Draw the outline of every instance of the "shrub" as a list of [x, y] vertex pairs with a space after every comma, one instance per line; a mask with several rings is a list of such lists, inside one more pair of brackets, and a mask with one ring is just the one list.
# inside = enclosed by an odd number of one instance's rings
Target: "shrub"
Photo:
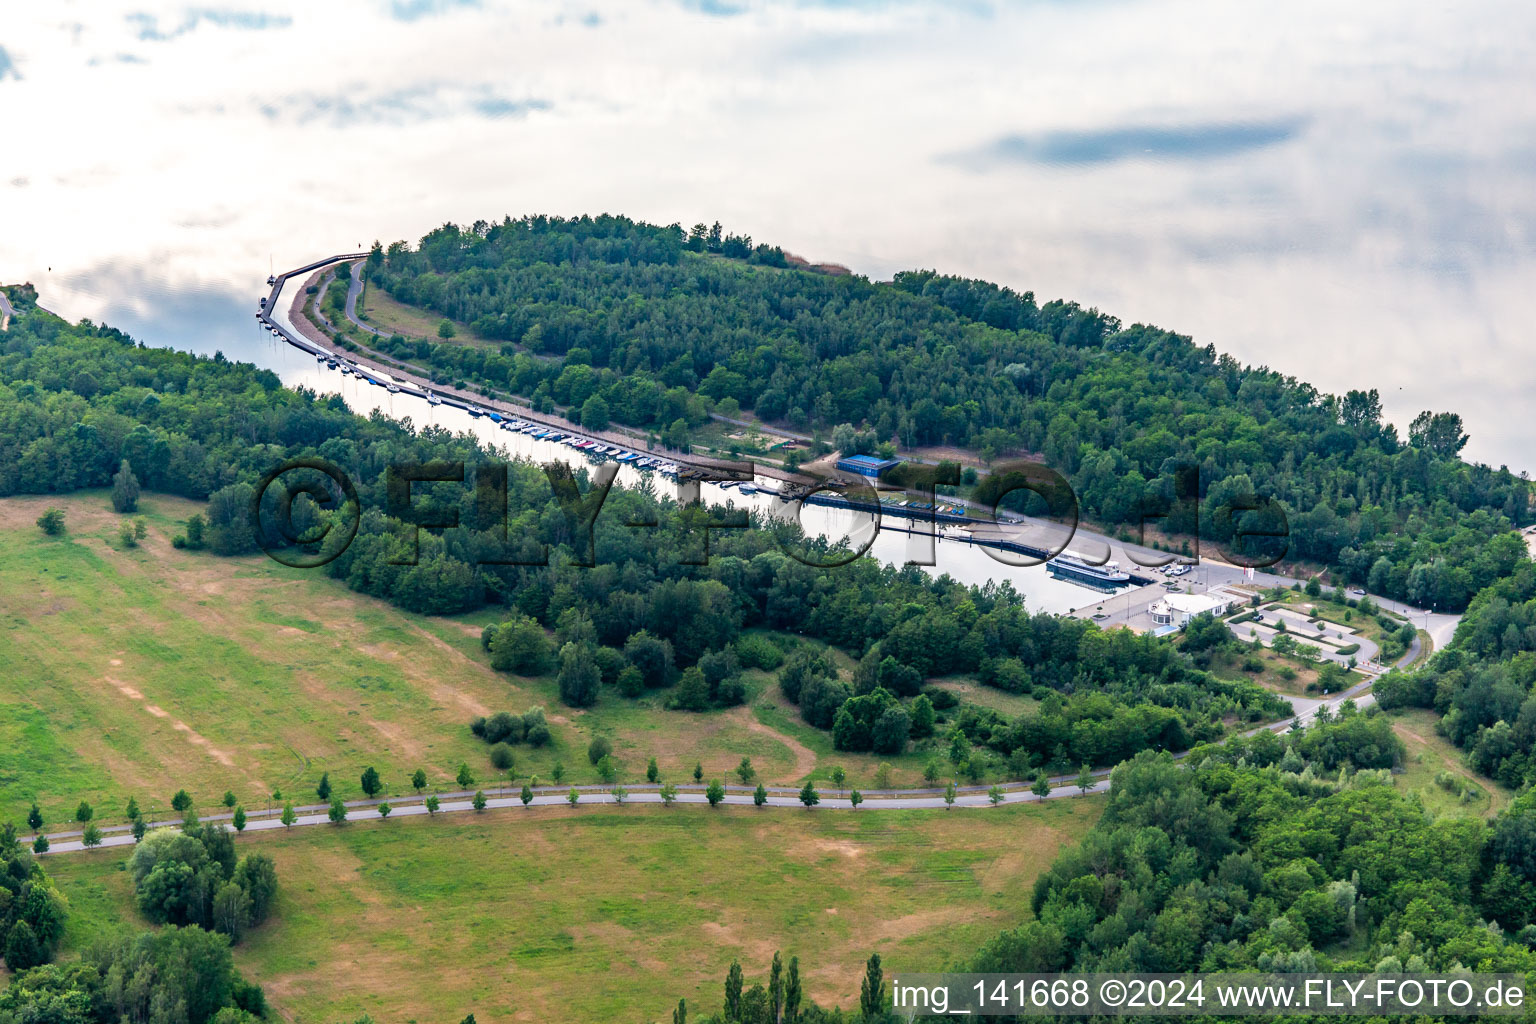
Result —
[[514, 766], [515, 757], [511, 747], [504, 743], [498, 743], [493, 746], [490, 753], [490, 760], [493, 766], [499, 771], [509, 771]]
[[774, 644], [766, 638], [759, 635], [750, 634], [741, 637], [736, 641], [735, 648], [736, 655], [742, 667], [771, 671], [778, 668], [784, 661], [783, 652]]

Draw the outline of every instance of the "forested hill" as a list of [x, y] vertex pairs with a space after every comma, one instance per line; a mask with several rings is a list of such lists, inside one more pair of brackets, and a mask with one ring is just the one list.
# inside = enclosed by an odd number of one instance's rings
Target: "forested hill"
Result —
[[[1198, 463], [1209, 505], [1247, 490], [1281, 499], [1290, 509], [1294, 555], [1334, 565], [1377, 592], [1444, 607], [1460, 607], [1495, 574], [1472, 563], [1489, 536], [1530, 520], [1528, 483], [1505, 470], [1469, 465], [1458, 458], [1467, 438], [1455, 413], [1423, 413], [1404, 440], [1384, 422], [1375, 389], [1335, 396], [1264, 367], [1250, 367], [1177, 334], [1057, 300], [1039, 305], [1032, 294], [928, 271], [901, 273], [890, 284], [792, 266], [781, 250], [711, 228], [660, 227], [611, 216], [565, 219], [537, 216], [434, 230], [414, 248], [400, 241], [370, 257], [369, 279], [395, 297], [465, 323], [501, 348], [399, 339], [395, 348], [439, 372], [570, 408], [587, 421], [615, 420], [660, 431], [703, 421], [710, 410], [749, 410], [763, 421], [831, 434], [841, 423], [864, 429], [867, 442], [966, 446], [987, 460], [1014, 453], [1042, 459], [1071, 478], [1085, 516], [1103, 523], [1135, 523], [1146, 492], [1171, 493], [1178, 464]], [[1204, 536], [1222, 539], [1223, 523], [1206, 522]]]

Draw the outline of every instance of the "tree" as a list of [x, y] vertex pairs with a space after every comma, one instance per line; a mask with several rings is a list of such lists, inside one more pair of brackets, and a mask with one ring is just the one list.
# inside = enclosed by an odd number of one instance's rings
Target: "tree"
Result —
[[710, 704], [708, 684], [699, 666], [692, 666], [683, 672], [680, 681], [672, 693], [668, 702], [668, 707], [679, 710], [699, 712], [708, 710]]
[[605, 430], [609, 427], [610, 413], [609, 405], [598, 395], [594, 394], [588, 398], [581, 408], [580, 413], [580, 420], [583, 427], [594, 430]]
[[741, 1017], [741, 999], [743, 984], [743, 973], [740, 963], [733, 960], [730, 966], [725, 984], [725, 1003], [724, 1008], [726, 1021], [739, 1021]]
[[660, 779], [658, 762], [655, 757], [651, 757], [648, 762], [646, 772], [646, 778], [649, 783], [657, 783]]
[[930, 758], [924, 766], [923, 775], [924, 780], [931, 785], [937, 781], [941, 774], [941, 766], [938, 758]]
[[809, 779], [799, 793], [799, 799], [806, 808], [810, 809], [819, 803], [820, 798], [818, 793], [814, 788], [812, 783]]
[[243, 832], [247, 824], [247, 817], [246, 813], [241, 805], [237, 805], [233, 815], [232, 823], [237, 832]]
[[576, 807], [580, 799], [580, 793], [576, 787], [572, 786], [569, 791], [566, 798], [568, 802], [573, 808]]
[[136, 534], [134, 527], [129, 523], [125, 522], [121, 524], [119, 531], [119, 539], [125, 549], [137, 548], [139, 539]]
[[125, 808], [125, 817], [130, 820], [140, 816], [140, 809], [135, 797], [131, 796]]
[[560, 667], [557, 678], [560, 696], [563, 702], [572, 707], [589, 707], [596, 703], [601, 679], [601, 671], [597, 662], [595, 645], [588, 641], [566, 643], [560, 653]]
[[646, 688], [658, 688], [670, 685], [675, 671], [674, 651], [671, 643], [645, 630], [640, 630], [629, 636], [624, 645], [623, 652], [626, 659], [641, 672]]
[[490, 754], [490, 761], [496, 770], [510, 773], [515, 764], [515, 756], [511, 747], [505, 743], [497, 743], [492, 748]]
[[766, 804], [768, 797], [768, 793], [764, 784], [760, 781], [753, 793], [754, 806], [762, 807]]
[[877, 789], [886, 790], [892, 787], [891, 773], [892, 769], [888, 763], [882, 762], [877, 767], [874, 777], [875, 785]]
[[701, 782], [704, 774], [701, 762], [697, 762], [693, 771], [693, 778], [696, 783]]
[[874, 1021], [882, 1018], [884, 1007], [884, 995], [883, 974], [879, 954], [872, 954], [867, 963], [865, 978], [861, 984], [860, 1007], [865, 1020]]
[[1452, 413], [1434, 413], [1424, 410], [1414, 418], [1409, 427], [1409, 442], [1413, 447], [1425, 449], [1440, 457], [1451, 458], [1457, 455], [1469, 440], [1469, 436], [1462, 432], [1463, 423], [1459, 415]]
[[215, 931], [229, 936], [231, 943], [237, 943], [249, 925], [251, 919], [250, 898], [239, 884], [233, 881], [227, 881], [219, 888], [214, 896], [211, 917]]
[[620, 672], [616, 680], [616, 686], [622, 695], [629, 698], [637, 698], [642, 695], [645, 689], [644, 675], [633, 665], [626, 665]]
[[756, 773], [751, 763], [750, 757], [743, 756], [735, 771], [742, 785], [745, 785], [750, 782]]
[[1082, 764], [1076, 780], [1076, 784], [1082, 793], [1086, 794], [1095, 784], [1090, 767], [1086, 764]]
[[392, 806], [386, 801], [378, 803], [376, 810], [381, 819], [387, 819], [392, 811]]
[[527, 676], [540, 675], [547, 671], [554, 655], [554, 648], [542, 625], [527, 615], [518, 615], [489, 630], [484, 638], [491, 657], [492, 666], [500, 671], [508, 671]]
[[85, 827], [82, 838], [83, 845], [88, 849], [94, 848], [100, 845], [102, 841], [102, 834], [94, 822], [88, 822]]
[[677, 787], [671, 783], [663, 783], [660, 787], [659, 793], [664, 805], [670, 807], [677, 797]]
[[456, 775], [456, 781], [461, 789], [466, 789], [475, 784], [475, 778], [468, 765], [461, 762]]
[[952, 808], [956, 801], [957, 795], [957, 791], [954, 781], [950, 780], [947, 784], [944, 792], [943, 797], [947, 809]]
[[611, 789], [611, 794], [617, 804], [622, 805], [628, 797], [628, 791], [621, 785], [616, 785]]
[[803, 995], [798, 966], [798, 957], [792, 956], [789, 962], [785, 987], [782, 1022], [786, 1024], [800, 1024], [800, 1006]]
[[988, 792], [989, 799], [993, 806], [999, 805], [1004, 799], [1004, 791], [1001, 785], [994, 784], [990, 788]]
[[250, 922], [257, 926], [266, 920], [276, 899], [278, 888], [276, 867], [272, 858], [264, 854], [254, 853], [240, 861], [232, 877], [250, 897]]
[[605, 782], [611, 783], [618, 776], [618, 764], [611, 755], [604, 755], [599, 761], [596, 766], [600, 778]]
[[29, 923], [24, 920], [19, 920], [12, 927], [7, 937], [4, 950], [5, 963], [14, 973], [42, 965], [47, 962], [48, 957], [46, 952]]
[[36, 522], [47, 536], [59, 536], [65, 531], [65, 516], [63, 510], [55, 507], [49, 507]]
[[450, 339], [456, 336], [456, 328], [452, 321], [448, 319], [442, 319], [437, 326], [436, 332], [438, 337], [444, 339]]
[[440, 798], [435, 794], [429, 794], [423, 803], [430, 816], [434, 816], [440, 808]]
[[147, 825], [142, 817], [137, 817], [132, 820], [131, 831], [135, 843], [141, 842], [147, 832]]
[[428, 784], [428, 780], [424, 770], [418, 768], [413, 774], [411, 778], [411, 783], [415, 791], [419, 794]]
[[563, 783], [565, 776], [565, 770], [562, 762], [557, 761], [551, 769], [551, 774], [553, 779], [556, 784]]
[[480, 812], [484, 810], [487, 804], [487, 799], [483, 791], [477, 790], [472, 799], [472, 804], [473, 808], [476, 812]]
[[50, 846], [49, 838], [45, 835], [40, 834], [35, 837], [32, 847], [33, 851], [38, 854], [46, 853]]
[[130, 513], [136, 511], [140, 495], [139, 483], [127, 459], [122, 459], [118, 472], [112, 478], [111, 501], [114, 510], [119, 513]]
[[332, 789], [327, 772], [322, 774], [322, 778], [317, 786], [316, 791], [317, 795], [321, 801], [327, 801], [331, 798]]
[[936, 713], [932, 702], [926, 694], [920, 694], [913, 700], [910, 710], [910, 735], [914, 738], [919, 739], [932, 735], [934, 730], [936, 719]]
[[858, 807], [864, 800], [863, 796], [856, 787], [849, 792], [849, 798], [853, 809], [857, 810]]
[[78, 806], [75, 815], [75, 820], [79, 823], [87, 823], [91, 821], [94, 813], [91, 805], [87, 802], [82, 800]]
[[297, 822], [297, 815], [293, 802], [289, 801], [284, 804], [280, 819], [281, 823], [287, 828], [291, 828]]
[[678, 1004], [672, 1014], [672, 1024], [687, 1024], [687, 1014], [686, 1001], [680, 998]]
[[783, 1002], [783, 992], [784, 984], [782, 974], [783, 967], [779, 951], [775, 951], [771, 966], [768, 990], [770, 1002], [770, 1009], [769, 1020], [770, 1024], [776, 1024], [780, 1019]]
[[186, 545], [189, 550], [201, 550], [206, 544], [205, 530], [206, 526], [206, 521], [201, 513], [195, 513], [186, 521]]
[[832, 768], [829, 773], [829, 779], [841, 793], [846, 781], [847, 775], [846, 771], [840, 764]]
[[372, 798], [378, 795], [383, 790], [383, 784], [378, 772], [371, 766], [367, 766], [363, 772], [360, 779], [361, 786], [366, 796]]
[[335, 824], [341, 824], [347, 820], [348, 810], [345, 804], [339, 796], [332, 799], [329, 807], [328, 816], [330, 821]]
[[43, 827], [44, 821], [43, 816], [37, 803], [34, 801], [31, 805], [27, 819], [28, 826], [35, 831]]
[[1043, 769], [1035, 779], [1031, 787], [1031, 792], [1038, 797], [1043, 799], [1048, 796], [1051, 791], [1050, 777]]
[[237, 804], [238, 800], [233, 791], [226, 791], [222, 799], [223, 806], [227, 808], [232, 808]]
[[723, 800], [725, 796], [725, 788], [722, 782], [717, 779], [713, 779], [709, 784], [706, 790], [706, 798], [712, 808], [718, 806]]
[[534, 796], [533, 790], [529, 784], [525, 782], [520, 794], [521, 803], [526, 807], [530, 805]]
[[183, 813], [193, 806], [193, 801], [189, 794], [183, 789], [179, 789], [173, 796], [171, 801], [171, 805], [174, 810], [179, 813]]

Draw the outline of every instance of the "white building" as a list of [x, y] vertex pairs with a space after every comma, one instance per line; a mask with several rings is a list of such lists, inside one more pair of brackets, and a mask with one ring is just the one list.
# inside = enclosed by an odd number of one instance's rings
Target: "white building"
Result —
[[1244, 601], [1243, 595], [1214, 587], [1210, 592], [1202, 594], [1168, 594], [1153, 604], [1148, 612], [1155, 626], [1182, 629], [1195, 616], [1205, 613], [1221, 616], [1228, 614]]

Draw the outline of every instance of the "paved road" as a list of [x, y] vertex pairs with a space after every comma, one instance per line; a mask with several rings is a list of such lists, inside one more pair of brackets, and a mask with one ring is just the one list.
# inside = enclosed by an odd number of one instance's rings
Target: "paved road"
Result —
[[0, 291], [0, 331], [7, 330], [10, 319], [18, 314], [3, 291]]
[[377, 337], [388, 337], [385, 333], [361, 321], [356, 314], [356, 306], [361, 294], [364, 263], [360, 262], [354, 265], [345, 302], [344, 310], [346, 318], [353, 324], [368, 333]]
[[[870, 799], [859, 808], [859, 812], [895, 809], [935, 809], [947, 806], [942, 796], [918, 795]], [[797, 796], [776, 792], [768, 796], [766, 808], [806, 811]], [[460, 814], [474, 811], [470, 798], [440, 798], [439, 814]], [[957, 796], [954, 806], [964, 808], [983, 808], [992, 805], [987, 793], [970, 791]], [[616, 804], [616, 798], [608, 791], [583, 792], [575, 814], [581, 806]], [[428, 814], [423, 803], [392, 804], [391, 817], [416, 817]], [[293, 827], [332, 825], [326, 812], [316, 810], [299, 816]], [[84, 847], [80, 839], [69, 839], [62, 837], [55, 843], [50, 835], [50, 854], [82, 851]], [[263, 817], [249, 820], [246, 832], [270, 831], [286, 828], [278, 819]], [[520, 798], [516, 795], [487, 796], [486, 809], [523, 807]], [[817, 809], [854, 809], [849, 799], [823, 792]], [[1016, 789], [1005, 793], [1002, 803], [1010, 804], [1037, 802], [1042, 799], [1025, 789]], [[118, 831], [104, 836], [101, 847], [133, 846], [133, 835]], [[378, 820], [380, 815], [371, 805], [349, 810], [348, 822]], [[531, 806], [560, 806], [568, 803], [566, 796], [542, 792], [531, 801]], [[703, 792], [679, 792], [675, 803], [687, 806], [708, 806]], [[658, 804], [663, 802], [657, 792], [639, 791], [626, 796], [625, 803]], [[728, 792], [722, 802], [732, 806], [753, 806], [753, 797], [743, 792]], [[1085, 795], [1075, 787], [1054, 790], [1045, 800]], [[1099, 793], [1109, 790], [1108, 778], [1100, 778], [1088, 792]], [[178, 822], [164, 822], [156, 825], [174, 825]]]

